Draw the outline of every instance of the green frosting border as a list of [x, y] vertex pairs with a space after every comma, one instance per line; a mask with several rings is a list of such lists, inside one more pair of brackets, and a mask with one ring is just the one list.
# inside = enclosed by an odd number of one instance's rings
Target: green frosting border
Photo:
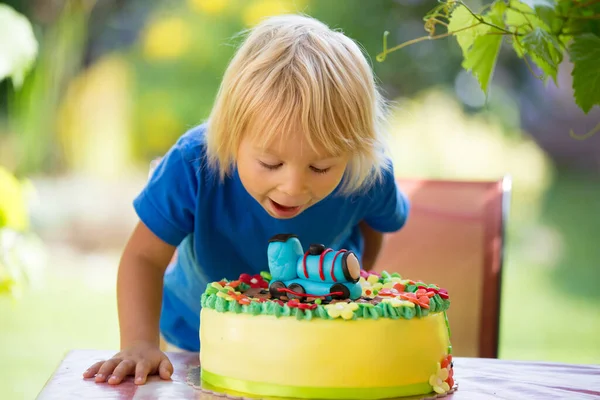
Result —
[[[287, 304], [281, 305], [277, 302], [269, 299], [263, 302], [254, 301], [248, 305], [242, 305], [234, 300], [228, 300], [218, 295], [219, 291], [226, 293], [226, 291], [217, 289], [210, 282], [201, 297], [201, 304], [202, 308], [212, 309], [222, 313], [229, 312], [256, 315], [271, 315], [277, 318], [284, 317], [292, 317], [298, 320], [310, 320], [317, 318], [328, 320], [334, 319], [328, 313], [324, 305], [320, 304], [313, 310], [287, 306]], [[416, 304], [412, 307], [403, 305], [395, 306], [387, 302], [381, 302], [375, 305], [370, 303], [354, 303], [358, 305], [357, 309], [353, 311], [353, 316], [349, 320], [386, 318], [395, 319], [408, 319], [425, 317], [431, 313], [446, 312], [450, 306], [450, 299], [444, 299], [437, 293], [430, 298], [429, 309]], [[405, 292], [416, 292], [420, 287], [440, 289], [435, 285], [429, 285], [417, 281], [414, 285], [410, 284], [405, 286]], [[379, 281], [384, 284], [401, 275], [383, 272]], [[250, 287], [242, 283], [242, 293]], [[231, 280], [223, 279], [222, 282], [232, 282]]]
[[426, 395], [433, 392], [429, 382], [390, 387], [372, 387], [346, 388], [310, 387], [292, 386], [242, 380], [228, 377], [213, 373], [201, 368], [200, 374], [201, 384], [204, 389], [222, 392], [238, 392], [232, 394], [236, 395], [265, 396], [281, 398], [303, 398], [336, 399], [373, 399], [392, 398], [419, 395]]

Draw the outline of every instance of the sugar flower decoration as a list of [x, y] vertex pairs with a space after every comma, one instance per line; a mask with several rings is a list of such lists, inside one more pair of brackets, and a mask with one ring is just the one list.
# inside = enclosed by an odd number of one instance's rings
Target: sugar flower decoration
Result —
[[429, 382], [433, 389], [436, 393], [441, 394], [448, 392], [450, 390], [450, 386], [446, 381], [449, 376], [449, 372], [447, 368], [441, 368], [440, 363], [437, 363], [437, 370], [436, 374], [432, 375], [429, 380]]
[[325, 307], [329, 316], [332, 318], [336, 318], [341, 317], [347, 320], [353, 318], [354, 313], [359, 307], [357, 303], [349, 303], [337, 302], [339, 303], [329, 304], [325, 306]]
[[436, 373], [430, 377], [429, 382], [435, 392], [439, 394], [443, 394], [447, 392], [454, 386], [453, 373], [453, 368], [452, 357], [453, 356], [449, 355], [443, 359], [441, 363], [437, 363], [437, 369]]
[[[362, 277], [359, 280], [362, 290], [362, 296], [369, 298], [375, 298], [378, 292], [383, 286], [378, 280], [371, 278], [368, 280]], [[375, 275], [371, 275], [371, 277], [376, 277]]]
[[252, 288], [260, 288], [267, 289], [269, 286], [268, 282], [266, 282], [264, 278], [260, 274], [250, 275], [245, 273], [240, 275], [239, 280], [244, 283], [248, 285]]

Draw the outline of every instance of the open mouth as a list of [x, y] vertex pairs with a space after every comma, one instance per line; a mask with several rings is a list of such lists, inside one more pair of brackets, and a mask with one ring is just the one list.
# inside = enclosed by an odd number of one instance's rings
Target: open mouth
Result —
[[286, 206], [282, 204], [278, 203], [271, 199], [269, 199], [273, 210], [278, 216], [287, 217], [293, 216], [299, 212], [301, 207], [302, 206]]

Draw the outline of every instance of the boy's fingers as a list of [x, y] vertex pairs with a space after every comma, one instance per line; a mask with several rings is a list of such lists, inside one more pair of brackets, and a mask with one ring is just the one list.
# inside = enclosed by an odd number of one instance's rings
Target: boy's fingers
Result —
[[158, 370], [161, 378], [166, 380], [170, 378], [173, 372], [173, 367], [170, 361], [166, 358], [160, 362]]
[[103, 360], [95, 363], [91, 366], [85, 371], [84, 370], [83, 376], [86, 378], [90, 378], [94, 376], [97, 373], [101, 366], [105, 361]]
[[121, 359], [117, 359], [113, 358], [114, 359], [110, 359], [103, 363], [98, 372], [95, 379], [96, 382], [105, 382], [108, 376], [112, 373], [115, 368], [121, 361]]
[[122, 360], [117, 366], [114, 370], [108, 382], [110, 384], [119, 384], [125, 377], [133, 372], [135, 367], [135, 361], [131, 360]]
[[150, 372], [151, 367], [150, 363], [146, 360], [139, 361], [135, 369], [135, 384], [144, 384], [146, 381], [147, 376]]

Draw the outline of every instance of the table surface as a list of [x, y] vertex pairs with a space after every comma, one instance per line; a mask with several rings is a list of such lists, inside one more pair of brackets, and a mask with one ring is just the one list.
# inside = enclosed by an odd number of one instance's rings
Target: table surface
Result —
[[[445, 397], [446, 400], [491, 399], [600, 399], [600, 365], [580, 365], [540, 362], [510, 361], [506, 360], [454, 357], [455, 376], [459, 389], [454, 393]], [[174, 366], [174, 373], [171, 380], [162, 380], [156, 376], [151, 376], [145, 385], [135, 385], [131, 376], [119, 385], [110, 385], [106, 383], [95, 383], [93, 379], [83, 379], [82, 374], [93, 362], [111, 357], [115, 352], [95, 350], [74, 350], [67, 354], [38, 396], [38, 400], [71, 399], [198, 399], [211, 400], [224, 398], [199, 391], [187, 382], [188, 373], [199, 365], [198, 353], [167, 353]]]

